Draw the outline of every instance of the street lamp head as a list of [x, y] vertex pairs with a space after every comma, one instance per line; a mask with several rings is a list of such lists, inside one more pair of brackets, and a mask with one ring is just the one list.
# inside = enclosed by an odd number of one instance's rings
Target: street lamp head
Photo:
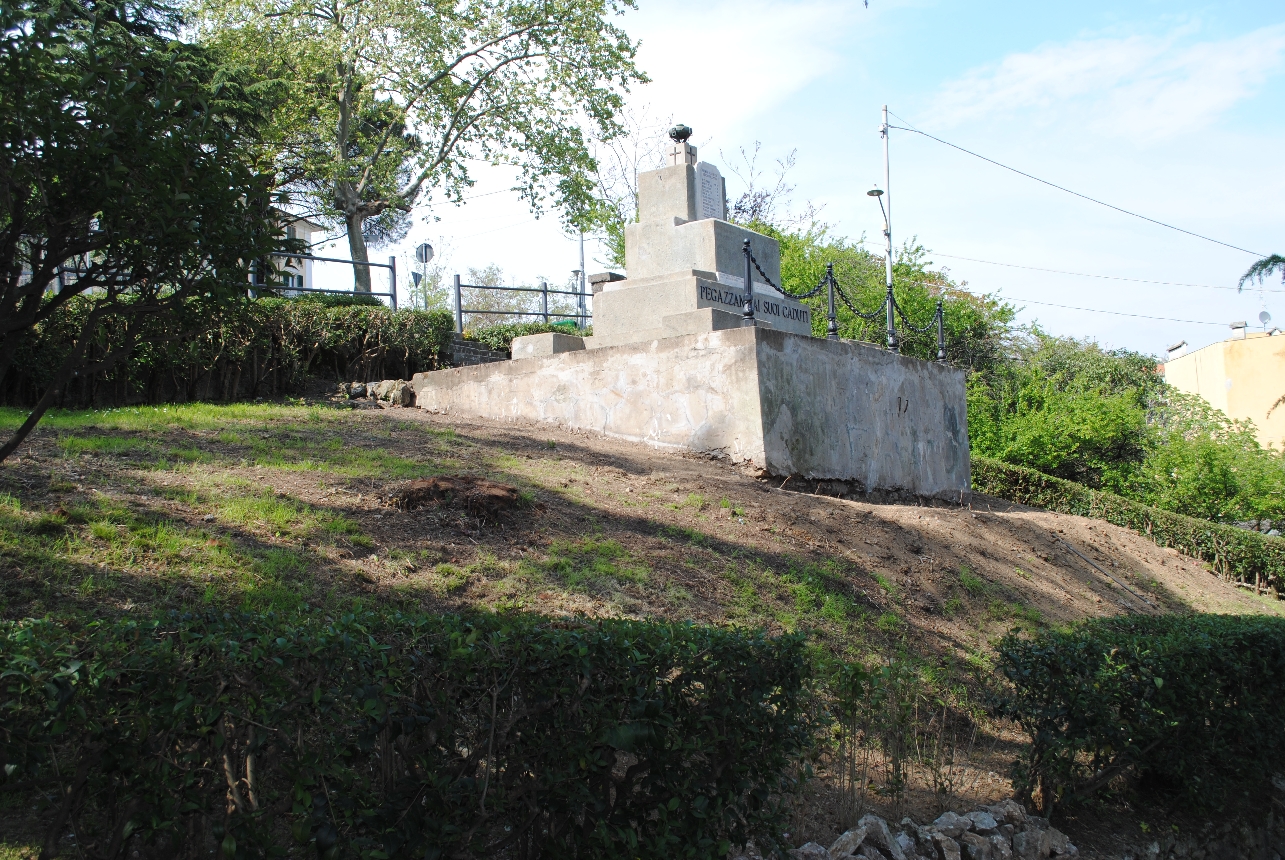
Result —
[[867, 192], [868, 196], [875, 197], [877, 198], [882, 196], [884, 192], [878, 188], [873, 188]]

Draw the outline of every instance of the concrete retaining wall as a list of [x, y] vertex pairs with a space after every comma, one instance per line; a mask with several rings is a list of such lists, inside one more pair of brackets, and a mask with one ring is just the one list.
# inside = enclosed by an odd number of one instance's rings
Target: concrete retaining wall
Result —
[[664, 448], [691, 450], [753, 464], [771, 474], [855, 482], [865, 491], [898, 492], [958, 501], [968, 493], [969, 470], [964, 372], [896, 355], [862, 344], [827, 341], [763, 328], [742, 328], [418, 374], [413, 381], [418, 405], [433, 412], [505, 420], [532, 420], [591, 430]]

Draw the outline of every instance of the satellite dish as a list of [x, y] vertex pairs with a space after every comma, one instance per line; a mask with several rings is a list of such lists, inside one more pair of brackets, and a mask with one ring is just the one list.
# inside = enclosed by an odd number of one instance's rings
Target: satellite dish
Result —
[[434, 258], [434, 248], [428, 243], [422, 243], [415, 249], [415, 257], [417, 261], [422, 264], [427, 264]]
[[1270, 322], [1272, 318], [1270, 314], [1266, 310], [1260, 312], [1259, 317], [1260, 323], [1265, 326]]

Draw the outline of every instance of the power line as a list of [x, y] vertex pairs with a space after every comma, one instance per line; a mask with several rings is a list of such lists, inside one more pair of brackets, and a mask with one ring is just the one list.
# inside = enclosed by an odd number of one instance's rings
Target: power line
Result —
[[521, 221], [488, 230], [481, 231], [476, 233], [454, 237], [457, 239], [466, 239], [523, 226], [534, 222], [538, 219], [532, 218], [528, 218]]
[[1261, 258], [1268, 255], [1246, 249], [1136, 213], [1045, 180], [992, 159], [909, 126], [909, 122], [897, 116], [902, 121], [907, 123], [907, 127], [889, 126], [896, 129], [910, 131], [1004, 169], [1080, 198], [1114, 210], [1184, 234]]
[[[1093, 278], [1149, 284], [1224, 290], [1234, 290], [1239, 291], [1237, 287], [1170, 282], [1075, 272], [998, 262], [947, 254], [933, 253], [931, 256], [953, 259], [998, 266], [1042, 272]], [[1285, 293], [1285, 290], [1277, 290], [1265, 289], [1264, 292]]]
[[1227, 325], [1224, 323], [1168, 318], [1144, 315], [1071, 306], [1038, 301], [1009, 296], [1004, 296], [997, 294], [997, 298], [1019, 302], [1072, 310], [1136, 318], [1183, 323], [1222, 326]]
[[433, 208], [431, 207], [447, 204], [460, 203], [485, 197], [508, 192], [515, 189], [500, 189], [500, 190], [464, 197], [458, 201], [444, 200], [432, 201], [418, 205], [414, 208]]

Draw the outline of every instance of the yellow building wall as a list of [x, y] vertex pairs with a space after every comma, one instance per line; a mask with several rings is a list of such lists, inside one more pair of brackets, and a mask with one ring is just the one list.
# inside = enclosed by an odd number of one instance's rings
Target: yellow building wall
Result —
[[1285, 357], [1285, 336], [1260, 333], [1247, 333], [1247, 338], [1224, 341], [1170, 360], [1164, 364], [1164, 375], [1167, 382], [1182, 391], [1198, 395], [1233, 419], [1249, 419], [1255, 424], [1260, 445], [1285, 450]]

